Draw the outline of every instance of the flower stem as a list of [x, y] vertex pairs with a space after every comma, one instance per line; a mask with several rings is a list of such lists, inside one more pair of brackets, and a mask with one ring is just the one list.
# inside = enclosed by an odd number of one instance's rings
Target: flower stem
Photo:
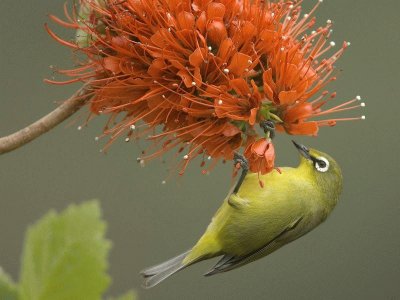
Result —
[[1, 137], [0, 140], [0, 155], [16, 149], [32, 141], [53, 128], [68, 118], [81, 108], [90, 98], [92, 94], [90, 90], [88, 90], [88, 83], [87, 83], [67, 100], [51, 112], [35, 122], [20, 130], [7, 136]]

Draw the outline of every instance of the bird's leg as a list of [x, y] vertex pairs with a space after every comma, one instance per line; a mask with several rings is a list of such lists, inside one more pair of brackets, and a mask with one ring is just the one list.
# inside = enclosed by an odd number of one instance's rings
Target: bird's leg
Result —
[[236, 167], [239, 164], [242, 170], [239, 178], [237, 182], [233, 191], [233, 193], [237, 193], [241, 186], [245, 177], [246, 177], [249, 167], [247, 159], [242, 155], [236, 152], [234, 154], [234, 163]]
[[260, 122], [260, 126], [263, 130], [265, 134], [266, 133], [270, 139], [273, 139], [275, 136], [275, 123], [273, 121], [269, 120], [264, 120]]

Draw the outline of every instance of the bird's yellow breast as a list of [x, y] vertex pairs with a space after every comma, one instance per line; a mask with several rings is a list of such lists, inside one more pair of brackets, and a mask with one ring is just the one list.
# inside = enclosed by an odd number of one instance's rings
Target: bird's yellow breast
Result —
[[214, 217], [212, 222], [207, 230], [215, 239], [226, 253], [242, 256], [252, 250], [258, 249], [277, 236], [290, 224], [296, 221], [299, 217], [303, 217], [308, 222], [313, 222], [312, 218], [321, 208], [319, 189], [315, 187], [312, 180], [305, 174], [300, 174], [299, 169], [287, 168], [282, 168], [281, 173], [274, 171], [259, 178], [265, 182], [264, 187], [260, 187], [257, 174], [248, 174], [237, 195], [233, 194], [228, 197]]

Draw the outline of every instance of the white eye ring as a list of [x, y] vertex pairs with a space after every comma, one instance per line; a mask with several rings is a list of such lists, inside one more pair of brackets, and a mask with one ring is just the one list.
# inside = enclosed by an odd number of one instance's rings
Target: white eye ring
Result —
[[329, 168], [329, 162], [326, 158], [322, 157], [317, 157], [315, 163], [315, 168], [320, 172], [326, 172]]

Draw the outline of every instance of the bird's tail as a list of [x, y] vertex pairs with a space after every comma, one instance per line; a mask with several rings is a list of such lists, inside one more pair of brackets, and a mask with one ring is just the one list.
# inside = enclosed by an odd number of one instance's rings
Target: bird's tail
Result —
[[144, 278], [143, 288], [149, 288], [153, 287], [159, 283], [166, 279], [170, 276], [183, 269], [191, 264], [186, 264], [183, 262], [186, 257], [190, 252], [190, 250], [177, 256], [158, 265], [148, 268], [144, 270], [140, 273]]
[[214, 257], [220, 254], [220, 249], [219, 245], [214, 238], [213, 235], [205, 234], [200, 239], [196, 245], [191, 249], [177, 256], [158, 265], [143, 270], [140, 274], [144, 277], [143, 288], [149, 288], [153, 287], [159, 283], [166, 279], [170, 276], [187, 267], [191, 265], [206, 259]]

